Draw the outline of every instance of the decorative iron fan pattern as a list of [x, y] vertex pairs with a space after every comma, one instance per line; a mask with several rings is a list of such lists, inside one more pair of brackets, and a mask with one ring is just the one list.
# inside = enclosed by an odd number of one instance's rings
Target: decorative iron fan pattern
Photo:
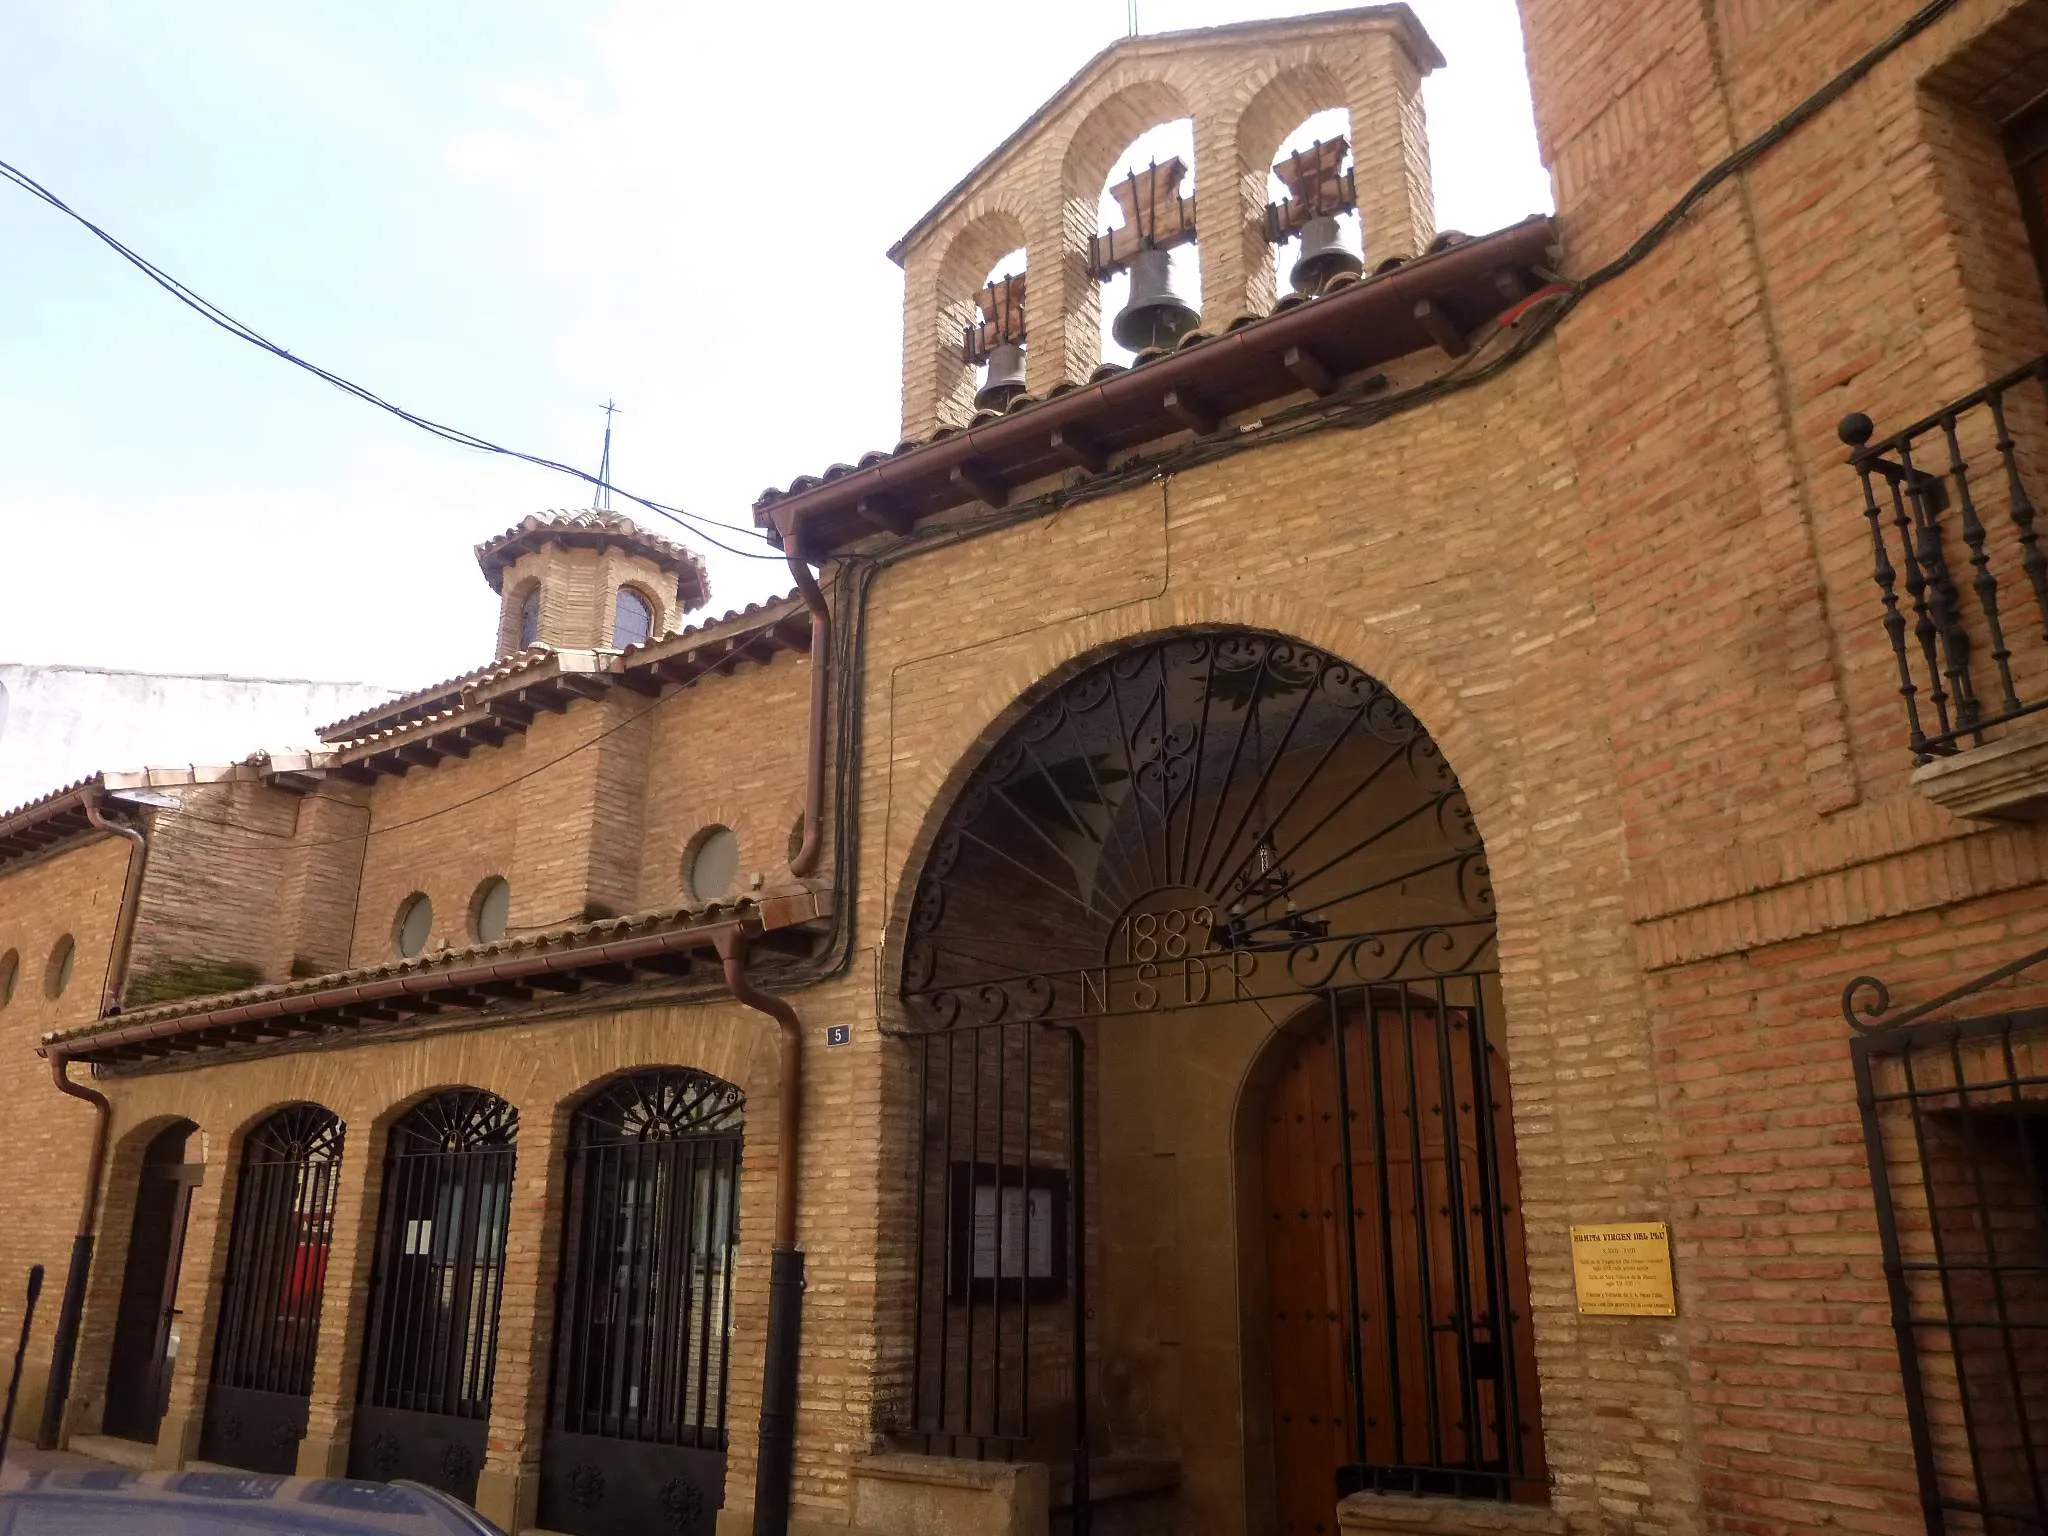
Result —
[[245, 1144], [244, 1158], [248, 1164], [334, 1164], [341, 1159], [344, 1137], [343, 1123], [331, 1112], [318, 1105], [309, 1103], [288, 1106], [265, 1119], [251, 1132]]
[[1016, 724], [970, 777], [933, 844], [911, 912], [902, 990], [919, 1022], [934, 1026], [1115, 1012], [1108, 992], [1146, 966], [1183, 966], [1187, 1006], [1209, 999], [1219, 975], [1236, 995], [1269, 987], [1290, 992], [1475, 970], [1491, 964], [1493, 901], [1481, 840], [1457, 777], [1415, 717], [1378, 681], [1342, 660], [1283, 636], [1240, 630], [1176, 634], [1117, 653], [1060, 684]]
[[735, 1134], [744, 1127], [744, 1095], [737, 1086], [695, 1069], [677, 1068], [637, 1072], [615, 1080], [585, 1102], [574, 1114], [573, 1133], [577, 1146], [641, 1143]]
[[494, 1094], [467, 1088], [448, 1090], [430, 1097], [407, 1113], [392, 1128], [389, 1155], [396, 1157], [490, 1151], [511, 1147], [517, 1138], [518, 1116], [515, 1108]]

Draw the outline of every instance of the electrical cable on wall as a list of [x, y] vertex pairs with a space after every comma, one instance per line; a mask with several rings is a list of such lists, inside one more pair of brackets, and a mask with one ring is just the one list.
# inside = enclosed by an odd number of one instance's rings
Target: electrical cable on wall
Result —
[[774, 551], [736, 548], [706, 530], [716, 528], [757, 540], [762, 537], [758, 529], [696, 514], [642, 497], [565, 463], [498, 444], [490, 439], [418, 415], [276, 344], [173, 277], [70, 206], [36, 180], [6, 161], [0, 161], [0, 176], [77, 222], [158, 286], [213, 325], [359, 399], [445, 441], [567, 475], [601, 490], [607, 489], [683, 527], [719, 550], [745, 558], [780, 560]]

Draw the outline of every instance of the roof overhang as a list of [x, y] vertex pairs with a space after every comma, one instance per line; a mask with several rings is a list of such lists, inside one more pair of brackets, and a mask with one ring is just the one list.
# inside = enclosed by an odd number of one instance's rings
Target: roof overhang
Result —
[[104, 1019], [93, 1027], [45, 1036], [38, 1053], [48, 1057], [106, 1065], [132, 1064], [256, 1044], [402, 1024], [446, 1013], [469, 1014], [546, 997], [566, 998], [594, 987], [687, 980], [724, 937], [736, 933], [808, 946], [817, 922], [831, 914], [830, 896], [806, 891], [797, 895], [603, 922], [554, 935], [317, 978]]
[[88, 811], [110, 811], [104, 777], [98, 775], [52, 793], [0, 817], [0, 868], [37, 857], [95, 832]]
[[1555, 221], [1538, 215], [1490, 235], [1469, 239], [1373, 276], [1118, 370], [1100, 369], [1094, 381], [904, 446], [765, 495], [755, 504], [755, 521], [780, 545], [795, 537], [810, 560], [882, 531], [908, 533], [925, 518], [977, 501], [1001, 506], [1013, 489], [1071, 471], [1102, 472], [1120, 455], [1185, 431], [1201, 438], [1227, 428], [1226, 419], [1305, 391], [1324, 396], [1394, 360], [1433, 348], [1462, 356], [1474, 329], [1522, 301], [1557, 258]]

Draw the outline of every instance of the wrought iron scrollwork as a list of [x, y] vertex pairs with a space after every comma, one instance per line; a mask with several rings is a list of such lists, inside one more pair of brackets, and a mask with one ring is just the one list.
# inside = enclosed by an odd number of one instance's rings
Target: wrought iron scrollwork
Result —
[[744, 1125], [744, 1095], [738, 1087], [699, 1070], [678, 1068], [636, 1072], [614, 1080], [576, 1109], [573, 1132], [578, 1146], [639, 1143], [736, 1134]]
[[1166, 959], [1181, 968], [1183, 1007], [1248, 994], [1247, 955], [1265, 986], [1355, 985], [1491, 964], [1492, 883], [1474, 814], [1451, 766], [1413, 714], [1377, 680], [1348, 663], [1287, 637], [1242, 630], [1181, 634], [1124, 649], [1063, 682], [1029, 709], [972, 774], [938, 833], [911, 901], [901, 989], [921, 1027], [942, 1028], [1060, 1020], [1120, 1011], [1120, 999], [1162, 996], [1152, 957], [1115, 952], [1133, 915], [1202, 912], [1200, 941]]

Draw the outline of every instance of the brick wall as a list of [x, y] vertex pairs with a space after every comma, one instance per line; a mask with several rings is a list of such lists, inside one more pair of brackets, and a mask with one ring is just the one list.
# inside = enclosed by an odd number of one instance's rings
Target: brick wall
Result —
[[[34, 1053], [44, 1033], [88, 1024], [97, 1014], [129, 861], [128, 841], [101, 835], [0, 873], [0, 965], [10, 952], [19, 958], [13, 993], [0, 1015], [0, 1214], [0, 1337], [18, 1339], [27, 1269], [36, 1262], [45, 1266], [45, 1287], [28, 1349], [19, 1413], [33, 1423], [40, 1408], [57, 1311], [82, 1198], [84, 1168], [93, 1129], [93, 1111], [54, 1089], [48, 1064]], [[56, 943], [68, 933], [75, 945], [69, 984], [53, 999], [46, 990], [48, 962]]]
[[[2048, 340], [2048, 320], [2020, 276], [1986, 120], [1962, 65], [2018, 8], [1972, 0], [1693, 214], [1651, 258], [1583, 303], [1553, 340], [1496, 380], [1362, 431], [1307, 435], [890, 566], [875, 578], [860, 695], [858, 952], [848, 975], [797, 997], [810, 1045], [800, 1229], [809, 1264], [797, 1499], [804, 1520], [844, 1522], [848, 1475], [906, 1382], [916, 1111], [905, 1049], [892, 1041], [906, 908], [937, 827], [967, 774], [1045, 680], [1126, 640], [1190, 625], [1242, 624], [1297, 636], [1373, 673], [1418, 714], [1459, 774], [1484, 834], [1499, 908], [1501, 987], [1555, 1522], [1572, 1531], [1908, 1532], [1919, 1520], [1839, 992], [1866, 972], [1919, 999], [2044, 942], [2042, 831], [1959, 823], [1916, 796], [1864, 552], [1860, 499], [1833, 427], [1850, 408], [1901, 424]], [[479, 879], [510, 874], [515, 928], [554, 925], [629, 891], [642, 908], [676, 899], [682, 849], [713, 821], [739, 832], [742, 870], [781, 879], [800, 790], [805, 661], [788, 656], [649, 704], [620, 696], [540, 717], [522, 738], [374, 785], [351, 959], [383, 959], [399, 899], [426, 889], [452, 943]], [[1613, 256], [1696, 176], [1903, 18], [1905, 4], [1524, 0], [1530, 57], [1573, 272]], [[773, 1109], [766, 1025], [728, 1003], [590, 1008], [114, 1080], [124, 1156], [170, 1114], [192, 1115], [220, 1159], [259, 1112], [295, 1096], [326, 1102], [351, 1123], [330, 1297], [361, 1282], [380, 1129], [419, 1091], [469, 1081], [514, 1099], [537, 1152], [580, 1087], [635, 1061], [702, 1066], [749, 1089], [746, 1234], [765, 1228]], [[514, 1513], [537, 1446], [558, 1163], [525, 1155], [493, 1440], [494, 1512]], [[1578, 1316], [1565, 1231], [1574, 1221], [1669, 1219], [1679, 1268], [1675, 1320]], [[740, 1255], [728, 1518], [750, 1501], [767, 1258], [751, 1234]], [[344, 1444], [361, 1309], [336, 1308], [323, 1329], [315, 1439]], [[1048, 239], [1082, 215], [972, 193], [949, 229]], [[0, 885], [0, 925], [102, 899], [119, 850], [91, 847], [98, 884]], [[934, 319], [915, 315], [906, 346], [906, 416], [945, 413]], [[40, 1088], [0, 1166], [82, 1116]], [[1094, 324], [1080, 298], [1033, 370], [1064, 371]], [[118, 1265], [109, 1257], [89, 1314], [100, 1379]], [[105, 1221], [117, 1233], [132, 1165], [115, 1161]], [[1095, 118], [1112, 156], [1137, 107]], [[190, 1303], [201, 1316], [216, 1259], [195, 1260]], [[1025, 141], [1016, 161], [1064, 170], [1066, 156]], [[189, 1365], [173, 1395], [189, 1420], [200, 1385]], [[937, 243], [911, 250], [912, 277], [945, 263]], [[828, 1024], [854, 1027], [846, 1048], [821, 1048]], [[1117, 74], [1091, 109], [1140, 83]]]

